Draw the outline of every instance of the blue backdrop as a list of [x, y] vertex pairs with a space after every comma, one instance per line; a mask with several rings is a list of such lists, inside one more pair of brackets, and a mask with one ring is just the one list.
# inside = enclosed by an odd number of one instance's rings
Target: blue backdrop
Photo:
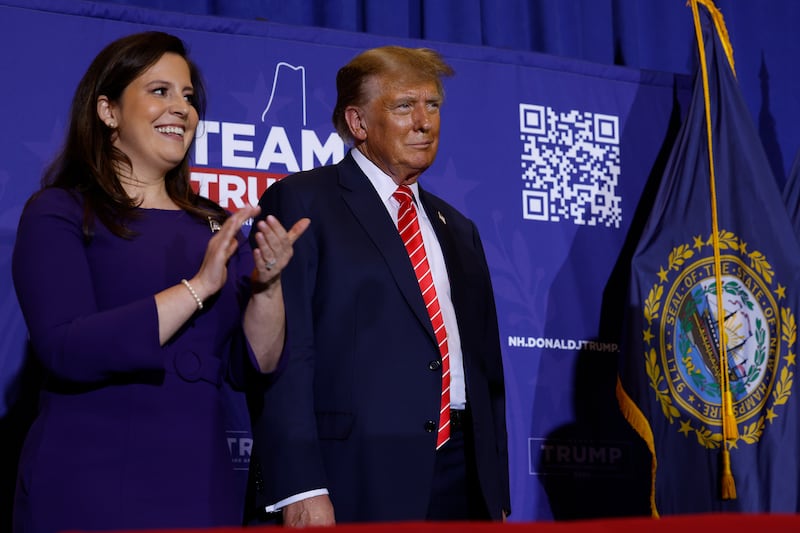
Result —
[[[37, 374], [26, 367], [26, 333], [10, 280], [10, 257], [20, 210], [63, 137], [69, 101], [78, 79], [102, 45], [124, 34], [153, 28], [173, 32], [187, 41], [209, 84], [210, 106], [195, 147], [193, 180], [200, 191], [230, 209], [254, 202], [269, 183], [291, 172], [338, 160], [345, 150], [329, 121], [335, 100], [334, 76], [338, 67], [365, 48], [391, 43], [434, 47], [446, 57], [458, 73], [446, 85], [441, 148], [435, 165], [423, 176], [423, 184], [474, 219], [481, 231], [495, 285], [506, 369], [513, 521], [648, 514], [647, 452], [618, 413], [614, 391], [627, 267], [690, 93], [689, 77], [509, 49], [384, 36], [232, 18], [189, 15], [95, 2], [0, 1], [0, 70], [6, 83], [0, 84], [4, 120], [0, 130], [0, 311], [0, 430], [13, 449], [36, 401], [28, 387]], [[444, 38], [430, 20], [459, 19], [458, 13], [482, 13], [481, 34], [501, 38], [493, 23], [496, 12], [465, 1], [453, 10], [416, 12], [427, 31], [411, 37]], [[619, 16], [588, 20], [586, 11], [570, 11], [543, 9], [541, 20], [564, 20], [546, 29], [567, 47], [556, 52], [575, 51], [557, 28], [575, 23], [579, 29], [620, 22]], [[664, 46], [685, 50], [684, 64], [692, 64], [691, 17], [682, 0], [674, 2], [666, 20], [681, 20], [681, 30], [665, 37]], [[9, 502], [16, 457], [14, 452], [3, 457], [0, 502]], [[794, 132], [782, 136], [775, 165], [788, 167], [787, 145], [795, 141]], [[795, 98], [784, 98], [785, 84], [766, 91], [794, 104], [782, 107], [788, 117], [800, 115]], [[341, 6], [359, 6], [358, 24], [370, 25], [377, 14], [360, 3], [341, 2]], [[246, 445], [232, 451], [232, 468], [247, 462]], [[595, 48], [582, 44], [576, 49], [596, 61]], [[632, 44], [613, 41], [614, 57]], [[621, 20], [642, 18], [642, 11], [623, 13]], [[653, 41], [663, 26], [649, 20]], [[264, 6], [268, 3], [228, 2], [228, 6]], [[752, 110], [769, 111], [769, 96]], [[541, 35], [528, 29], [524, 33], [535, 44]], [[220, 2], [197, 2], [192, 9]], [[591, 2], [611, 8], [617, 2]], [[496, 46], [514, 45], [501, 39]], [[779, 138], [773, 119], [770, 129]]]
[[[105, 3], [147, 7], [161, 10], [285, 24], [310, 26], [374, 34], [386, 42], [399, 37], [536, 52], [605, 64], [687, 74], [693, 73], [697, 64], [691, 13], [684, 0], [294, 0], [105, 0]], [[745, 1], [739, 0], [716, 0], [716, 5], [723, 13], [735, 53], [738, 79], [768, 155], [773, 172], [781, 185], [800, 144], [800, 97], [800, 74], [794, 66], [800, 54], [800, 39], [796, 31], [800, 18], [800, 4], [794, 0]]]

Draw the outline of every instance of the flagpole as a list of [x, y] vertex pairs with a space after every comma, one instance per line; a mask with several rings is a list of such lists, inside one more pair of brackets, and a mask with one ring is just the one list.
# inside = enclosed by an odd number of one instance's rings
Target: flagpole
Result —
[[719, 373], [721, 400], [721, 415], [723, 439], [721, 444], [722, 452], [722, 467], [721, 490], [722, 499], [736, 499], [735, 482], [730, 463], [730, 453], [727, 442], [738, 438], [738, 430], [733, 410], [728, 371], [728, 356], [726, 348], [727, 343], [724, 325], [724, 312], [720, 249], [714, 160], [712, 147], [713, 143], [708, 76], [705, 49], [697, 4], [702, 3], [711, 14], [728, 58], [733, 70], [732, 51], [721, 14], [711, 0], [689, 0], [692, 9], [699, 54], [703, 85], [709, 161], [710, 190], [712, 219], [712, 238], [714, 257], [717, 306], [717, 316], [719, 336], [718, 340], [719, 344], [720, 368]]

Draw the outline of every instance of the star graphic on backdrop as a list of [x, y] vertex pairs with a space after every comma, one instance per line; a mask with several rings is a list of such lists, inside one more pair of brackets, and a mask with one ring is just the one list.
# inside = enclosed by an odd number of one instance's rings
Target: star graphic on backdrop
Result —
[[[244, 120], [257, 125], [262, 124], [262, 115], [264, 115], [264, 123], [281, 125], [290, 124], [297, 124], [301, 127], [306, 127], [303, 123], [303, 94], [302, 79], [299, 73], [290, 69], [281, 69], [278, 74], [278, 78], [273, 96], [273, 80], [267, 81], [264, 74], [260, 73], [247, 91], [230, 91], [230, 97], [245, 109]], [[308, 95], [306, 94], [306, 121], [310, 121]], [[326, 126], [333, 129], [326, 115]], [[265, 110], [269, 103], [269, 109]], [[271, 94], [273, 98], [270, 103]]]
[[688, 437], [688, 434], [692, 431], [691, 422], [688, 420], [685, 420], [681, 421], [681, 426], [679, 430], [679, 432], [684, 434], [685, 437]]
[[454, 164], [452, 157], [449, 157], [444, 165], [444, 170], [442, 174], [436, 174], [429, 171], [422, 175], [421, 182], [424, 188], [429, 190], [435, 194], [447, 198], [448, 202], [461, 212], [468, 212], [466, 197], [472, 191], [482, 183], [477, 180], [473, 180], [465, 178], [460, 178]]
[[54, 123], [48, 134], [38, 141], [25, 142], [25, 147], [40, 160], [44, 164], [50, 162], [58, 150], [62, 143], [65, 129], [61, 119], [57, 119]]
[[645, 343], [649, 344], [655, 336], [652, 333], [650, 328], [646, 328], [648, 329], [643, 330], [643, 339]]
[[[23, 146], [37, 160], [35, 166], [43, 170], [52, 160], [62, 144], [65, 129], [62, 118], [56, 117], [49, 131], [44, 126], [38, 130], [41, 134], [37, 140], [24, 142]], [[0, 212], [0, 228], [16, 228], [23, 205], [24, 203], [16, 204]], [[8, 163], [5, 158], [0, 158], [0, 199], [5, 196], [7, 186], [19, 177], [12, 178], [12, 172], [1, 166]], [[28, 180], [30, 194], [38, 187], [38, 176], [34, 179]], [[16, 230], [10, 230], [9, 234], [14, 235]], [[13, 172], [14, 177], [19, 173]], [[23, 196], [28, 196], [23, 192]]]
[[796, 354], [795, 354], [790, 350], [784, 357], [784, 359], [787, 363], [787, 365], [794, 365], [796, 362]]
[[[250, 91], [246, 92], [230, 91], [230, 97], [241, 105], [245, 110], [243, 119], [253, 124], [261, 124], [261, 116], [268, 101], [271, 91], [271, 87], [267, 85], [263, 73], [259, 73], [257, 78], [250, 87]], [[286, 105], [285, 100], [277, 98], [273, 103], [271, 110], [277, 112]], [[269, 120], [270, 113], [266, 116]], [[269, 122], [276, 122], [276, 119]]]
[[705, 244], [701, 236], [696, 236], [693, 238], [694, 242], [693, 247], [696, 249], [700, 250]]
[[662, 265], [659, 270], [658, 275], [660, 281], [666, 283], [668, 279], [668, 270], [665, 270]]

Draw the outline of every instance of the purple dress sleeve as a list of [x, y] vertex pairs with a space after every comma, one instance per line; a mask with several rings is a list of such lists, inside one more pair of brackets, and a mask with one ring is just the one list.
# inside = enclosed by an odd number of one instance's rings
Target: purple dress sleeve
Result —
[[[96, 298], [92, 272], [87, 259], [87, 249], [82, 230], [82, 208], [78, 198], [61, 189], [48, 189], [28, 203], [20, 219], [12, 262], [12, 273], [19, 302], [26, 321], [34, 348], [47, 372], [54, 377], [70, 381], [91, 382], [105, 379], [117, 372], [156, 369], [163, 368], [164, 362], [159, 353], [158, 322], [155, 298], [150, 294], [113, 308], [100, 309]], [[118, 280], [121, 290], [130, 280], [123, 271]]]

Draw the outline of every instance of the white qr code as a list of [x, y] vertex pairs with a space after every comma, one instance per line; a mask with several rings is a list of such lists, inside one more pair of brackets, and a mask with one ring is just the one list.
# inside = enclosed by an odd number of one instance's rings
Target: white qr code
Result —
[[555, 222], [570, 221], [577, 225], [600, 226], [619, 228], [622, 216], [621, 199], [616, 193], [620, 174], [619, 120], [617, 116], [572, 110], [562, 113], [544, 105], [520, 104], [520, 131], [522, 143], [523, 217], [531, 220]]

